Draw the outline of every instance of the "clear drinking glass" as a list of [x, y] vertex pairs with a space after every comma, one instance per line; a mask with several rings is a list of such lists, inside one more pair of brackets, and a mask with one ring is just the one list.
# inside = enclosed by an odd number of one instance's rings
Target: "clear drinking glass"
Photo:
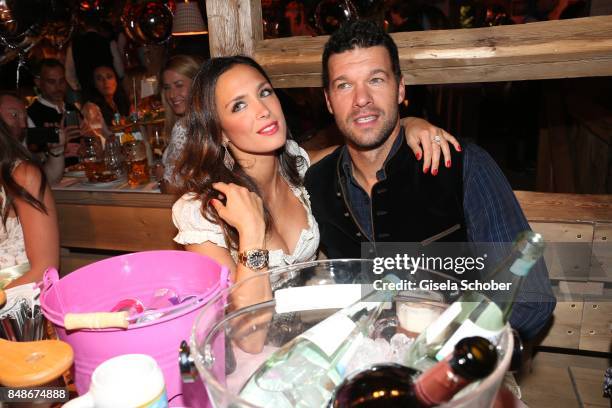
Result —
[[104, 159], [107, 169], [115, 174], [118, 178], [123, 176], [125, 173], [125, 162], [122, 151], [120, 142], [117, 136], [112, 135], [107, 139], [106, 143], [104, 155]]
[[153, 154], [153, 159], [156, 164], [161, 162], [163, 154], [167, 144], [161, 133], [161, 131], [157, 128], [155, 128], [152, 136], [150, 142]]

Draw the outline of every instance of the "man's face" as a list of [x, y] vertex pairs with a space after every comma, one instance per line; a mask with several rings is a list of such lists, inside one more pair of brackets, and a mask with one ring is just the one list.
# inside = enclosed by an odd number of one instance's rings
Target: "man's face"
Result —
[[67, 87], [64, 71], [61, 67], [43, 67], [40, 74], [40, 78], [36, 80], [36, 84], [40, 91], [42, 96], [49, 101], [58, 104], [63, 103]]
[[382, 45], [368, 48], [358, 48], [330, 56], [328, 63], [328, 70], [330, 83], [325, 92], [328, 109], [334, 115], [337, 125], [346, 138], [348, 143], [359, 149], [374, 149], [382, 145], [399, 125], [398, 105], [404, 98], [404, 86], [403, 77], [398, 83], [394, 77], [391, 60], [388, 51]]
[[0, 98], [0, 116], [8, 126], [13, 137], [21, 141], [25, 133], [24, 131], [27, 126], [27, 113], [25, 105], [21, 100], [11, 96], [4, 96]]

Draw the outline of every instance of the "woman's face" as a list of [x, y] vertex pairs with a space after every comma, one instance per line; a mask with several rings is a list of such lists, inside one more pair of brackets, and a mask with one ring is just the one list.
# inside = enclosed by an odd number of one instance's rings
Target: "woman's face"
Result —
[[192, 79], [188, 77], [170, 69], [168, 69], [163, 72], [162, 79], [164, 96], [169, 105], [176, 116], [184, 116], [187, 106], [187, 102], [192, 82]]
[[247, 65], [236, 65], [221, 75], [217, 82], [215, 93], [216, 108], [220, 121], [224, 139], [230, 142], [233, 152], [240, 160], [241, 152], [248, 154], [260, 154], [273, 153], [286, 143], [286, 124], [280, 103], [270, 83], [254, 68]]
[[117, 80], [113, 71], [113, 70], [108, 67], [99, 67], [94, 70], [94, 84], [99, 93], [103, 96], [113, 96], [117, 89]]

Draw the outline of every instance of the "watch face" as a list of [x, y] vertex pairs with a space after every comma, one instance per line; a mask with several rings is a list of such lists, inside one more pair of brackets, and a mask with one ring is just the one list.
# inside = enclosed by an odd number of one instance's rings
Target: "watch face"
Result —
[[265, 251], [257, 250], [255, 251], [250, 251], [247, 255], [247, 266], [252, 269], [261, 269], [267, 265], [267, 254]]

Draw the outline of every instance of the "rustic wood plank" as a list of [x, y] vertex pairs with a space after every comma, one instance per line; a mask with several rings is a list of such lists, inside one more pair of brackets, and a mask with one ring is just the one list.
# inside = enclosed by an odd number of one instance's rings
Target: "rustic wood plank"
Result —
[[263, 39], [262, 12], [260, 0], [207, 0], [206, 5], [208, 24], [210, 48], [210, 53], [212, 57], [231, 55], [253, 55], [256, 43]]
[[554, 176], [552, 165], [553, 158], [551, 152], [550, 132], [548, 128], [544, 126], [540, 126], [538, 141], [537, 169], [536, 178], [536, 190], [542, 192], [550, 192], [554, 190], [553, 180]]
[[533, 221], [591, 221], [612, 222], [612, 195], [602, 195], [547, 193], [520, 191], [515, 191], [515, 194], [528, 220]]
[[599, 369], [605, 370], [609, 365], [609, 360], [605, 357], [599, 357], [589, 356], [570, 354], [538, 351], [535, 356], [533, 362], [534, 367], [543, 366], [553, 367], [566, 369], [569, 367], [577, 367]]
[[558, 281], [559, 292], [572, 298], [583, 299], [587, 296], [602, 296], [605, 290], [603, 282], [579, 281]]
[[608, 353], [612, 352], [612, 304], [609, 297], [603, 298], [599, 301], [588, 301], [584, 303], [579, 349], [584, 350], [604, 352]]
[[[579, 77], [607, 76], [612, 74], [612, 15], [586, 18], [472, 29], [396, 33], [391, 34], [398, 46], [402, 71], [408, 84], [460, 83]], [[257, 41], [254, 57], [265, 67], [276, 87], [321, 87], [321, 55], [327, 36], [313, 37], [295, 37]]]
[[548, 244], [546, 248], [544, 257], [549, 273], [550, 279], [562, 279], [581, 280], [585, 281], [588, 279], [590, 270], [592, 253], [592, 245], [594, 225], [590, 223], [533, 222], [529, 223], [534, 231], [541, 233]]
[[60, 275], [63, 276], [77, 269], [89, 264], [90, 264], [110, 257], [114, 255], [103, 255], [88, 253], [82, 253], [66, 251], [61, 254], [60, 259]]
[[550, 153], [552, 169], [552, 186], [554, 192], [565, 193], [577, 193], [575, 179], [575, 162], [572, 158], [572, 148], [567, 127], [564, 120], [566, 113], [566, 108], [561, 90], [549, 82], [544, 83], [542, 92], [543, 98], [545, 127], [548, 129], [548, 142], [550, 149]]
[[522, 400], [530, 407], [550, 407], [579, 408], [580, 406], [576, 395], [573, 390], [571, 380], [568, 373], [567, 368], [555, 367], [539, 365], [534, 361], [532, 373], [521, 381]]
[[576, 367], [592, 369], [602, 372], [609, 366], [608, 359], [601, 357], [593, 357], [545, 352], [537, 352], [532, 364], [533, 371], [524, 376], [519, 382], [523, 395], [523, 399], [528, 406], [536, 408], [543, 407], [580, 407], [577, 397], [574, 391], [568, 367]]
[[575, 367], [571, 366], [569, 370], [575, 388], [580, 400], [584, 406], [609, 408], [610, 404], [610, 400], [603, 397], [602, 392], [603, 377], [604, 375], [605, 369], [599, 369], [579, 367]]
[[578, 349], [580, 342], [580, 332], [583, 309], [583, 302], [579, 301], [558, 301], [553, 314], [554, 318], [553, 323], [550, 330], [542, 343], [543, 346], [555, 347], [573, 349]]
[[78, 191], [52, 190], [57, 205], [68, 204], [93, 205], [104, 205], [126, 207], [168, 208], [178, 199], [174, 196], [169, 194], [139, 193], [119, 193], [92, 191]]
[[612, 14], [612, 3], [608, 0], [591, 0], [591, 6], [590, 15], [594, 16], [601, 15], [607, 15]]
[[612, 282], [612, 223], [595, 223], [591, 267], [589, 275], [589, 279], [593, 281]]
[[58, 216], [60, 231], [60, 246], [65, 247], [88, 248], [129, 251], [138, 251], [154, 249], [176, 249], [177, 247], [172, 240], [176, 232], [171, 216], [170, 208], [149, 208], [145, 210], [137, 207], [104, 206], [92, 205], [63, 204], [58, 206]]

